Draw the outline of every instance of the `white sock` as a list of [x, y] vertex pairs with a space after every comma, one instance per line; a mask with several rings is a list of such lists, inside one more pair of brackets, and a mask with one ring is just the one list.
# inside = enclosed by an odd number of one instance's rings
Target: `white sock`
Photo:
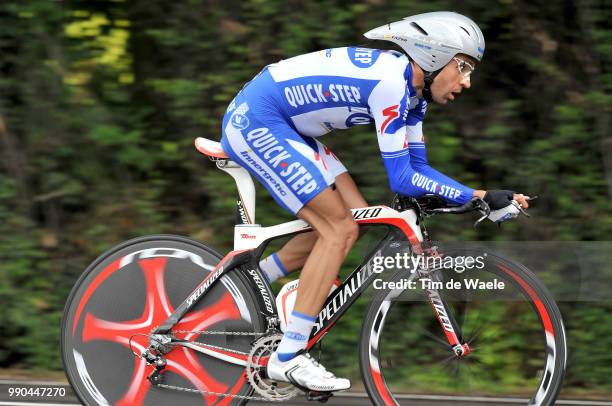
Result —
[[286, 362], [294, 358], [297, 352], [306, 348], [308, 341], [310, 335], [316, 319], [316, 316], [310, 316], [297, 312], [294, 310], [289, 318], [285, 332], [279, 345], [276, 351], [278, 357], [281, 362]]
[[272, 283], [278, 279], [289, 274], [286, 269], [280, 260], [277, 254], [273, 252], [273, 254], [264, 259], [259, 262], [259, 267], [269, 283]]

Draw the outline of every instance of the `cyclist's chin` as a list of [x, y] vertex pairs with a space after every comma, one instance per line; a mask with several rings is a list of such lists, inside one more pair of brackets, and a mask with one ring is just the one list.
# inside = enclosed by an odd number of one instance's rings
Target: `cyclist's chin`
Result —
[[442, 104], [444, 105], [447, 104], [451, 99], [447, 96], [449, 95], [440, 96], [436, 96], [434, 95], [432, 100], [438, 104]]

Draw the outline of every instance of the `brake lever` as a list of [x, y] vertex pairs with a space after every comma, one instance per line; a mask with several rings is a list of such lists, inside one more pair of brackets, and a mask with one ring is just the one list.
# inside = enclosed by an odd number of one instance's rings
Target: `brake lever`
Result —
[[527, 213], [527, 211], [522, 208], [520, 204], [517, 204], [516, 206], [521, 214], [525, 215], [527, 217], [531, 217], [531, 215]]
[[[520, 204], [515, 204], [515, 206], [519, 209], [520, 213], [526, 216], [527, 217], [531, 217], [531, 215], [527, 213], [527, 211], [526, 210], [522, 208]], [[538, 199], [539, 196], [537, 195], [535, 196], [525, 196], [525, 199], [528, 201], [532, 201]]]
[[491, 209], [485, 201], [481, 199], [474, 199], [473, 201], [474, 203], [477, 207], [477, 211], [482, 215], [474, 224], [474, 228], [476, 228], [486, 219], [487, 219], [490, 214]]
[[477, 228], [481, 223], [483, 221], [488, 218], [488, 214], [483, 214], [485, 213], [481, 211], [480, 213], [484, 215], [476, 221], [474, 224], [474, 228]]

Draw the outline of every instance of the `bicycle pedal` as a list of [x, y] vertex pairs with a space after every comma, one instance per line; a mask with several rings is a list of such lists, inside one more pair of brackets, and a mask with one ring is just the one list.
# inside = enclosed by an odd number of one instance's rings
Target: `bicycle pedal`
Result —
[[329, 398], [333, 396], [333, 392], [326, 392], [312, 391], [308, 391], [307, 394], [307, 400], [310, 401], [318, 401], [322, 403], [326, 403], [327, 402]]

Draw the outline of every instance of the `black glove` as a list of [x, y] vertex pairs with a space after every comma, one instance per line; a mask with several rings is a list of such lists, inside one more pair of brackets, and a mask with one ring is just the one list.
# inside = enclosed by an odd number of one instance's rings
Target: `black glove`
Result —
[[514, 192], [509, 190], [489, 190], [484, 195], [483, 199], [489, 206], [492, 210], [496, 210], [501, 209], [509, 205], [513, 199]]

